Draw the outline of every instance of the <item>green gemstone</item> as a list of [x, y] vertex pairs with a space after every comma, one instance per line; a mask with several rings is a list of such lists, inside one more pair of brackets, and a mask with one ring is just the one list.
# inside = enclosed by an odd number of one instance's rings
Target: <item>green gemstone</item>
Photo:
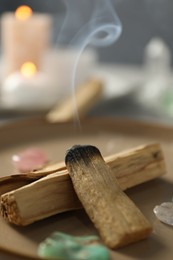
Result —
[[99, 243], [99, 238], [96, 236], [73, 236], [59, 232], [55, 232], [38, 246], [38, 255], [43, 258], [53, 259], [70, 260], [106, 260], [110, 259], [109, 251], [106, 247]]

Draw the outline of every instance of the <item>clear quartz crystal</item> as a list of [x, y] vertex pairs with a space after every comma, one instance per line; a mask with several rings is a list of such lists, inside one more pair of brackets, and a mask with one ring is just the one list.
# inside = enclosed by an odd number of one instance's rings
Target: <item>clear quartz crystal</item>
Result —
[[153, 210], [157, 218], [162, 222], [169, 225], [173, 226], [173, 202], [165, 202], [160, 205], [155, 206], [155, 208]]
[[158, 72], [162, 73], [169, 72], [170, 72], [171, 66], [171, 61], [172, 57], [171, 56], [171, 52], [169, 48], [163, 40], [159, 38], [153, 38], [147, 45], [144, 51], [144, 64], [146, 72], [151, 75], [155, 74], [156, 77]]
[[158, 38], [153, 38], [147, 45], [144, 51], [144, 64], [145, 78], [144, 83], [138, 94], [138, 98], [139, 102], [148, 108], [160, 113], [168, 114], [173, 117], [173, 83], [171, 67], [171, 62], [172, 58], [171, 53], [169, 48], [163, 40]]

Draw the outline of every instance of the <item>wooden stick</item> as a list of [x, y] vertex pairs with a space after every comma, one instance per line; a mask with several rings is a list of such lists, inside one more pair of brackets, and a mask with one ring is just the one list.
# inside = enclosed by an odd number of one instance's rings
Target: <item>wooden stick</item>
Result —
[[[106, 162], [111, 168], [113, 172], [115, 172], [117, 178], [121, 180], [121, 187], [123, 190], [156, 178], [166, 173], [165, 162], [164, 163], [163, 153], [159, 144], [150, 144], [132, 148], [134, 149], [124, 151], [121, 153], [114, 154], [110, 156], [104, 158]], [[29, 184], [35, 181], [52, 173], [60, 172], [67, 169], [64, 162], [59, 163], [51, 163], [38, 170], [33, 171], [25, 174], [19, 174], [6, 176], [0, 178], [0, 196], [5, 193], [21, 187], [25, 185]], [[68, 174], [68, 172], [64, 171], [64, 174]]]
[[[34, 172], [35, 176], [43, 174], [44, 177], [46, 173], [49, 175], [34, 182], [18, 189], [8, 192], [1, 196], [1, 215], [9, 221], [17, 225], [27, 225], [38, 220], [46, 218], [46, 217], [70, 210], [80, 208], [81, 206], [72, 186], [72, 184], [67, 170], [63, 170], [59, 171], [55, 166], [55, 173], [51, 173], [54, 167], [46, 167], [46, 172], [44, 169]], [[118, 181], [123, 190], [153, 179], [166, 173], [165, 163], [162, 151], [159, 144], [153, 144], [149, 145], [144, 145], [128, 151], [107, 157], [105, 159]], [[21, 179], [17, 175], [16, 178]]]
[[61, 172], [61, 171], [66, 169], [65, 163], [63, 162], [59, 162], [61, 163], [50, 163], [46, 165], [42, 168], [38, 170], [33, 171], [23, 174], [16, 174], [5, 176], [0, 178], [0, 196], [5, 193], [21, 187], [31, 183], [35, 181], [52, 173], [57, 172]]
[[[61, 121], [63, 122], [72, 120], [74, 117], [74, 112], [75, 106], [80, 117], [85, 115], [88, 110], [100, 99], [102, 92], [102, 83], [98, 80], [93, 79], [88, 81], [79, 87], [76, 92], [76, 97], [70, 97], [68, 98], [59, 105], [55, 107], [48, 113], [46, 117], [49, 122], [53, 123]], [[75, 98], [76, 103], [74, 106], [74, 99]]]
[[138, 241], [145, 238], [150, 234], [152, 229], [150, 224], [141, 212], [121, 189], [113, 173], [110, 168], [104, 161], [99, 150], [93, 146], [73, 146], [68, 152], [65, 159], [66, 163], [75, 191], [85, 210], [92, 221], [98, 230], [104, 242], [108, 247], [113, 248], [121, 247], [128, 244]]

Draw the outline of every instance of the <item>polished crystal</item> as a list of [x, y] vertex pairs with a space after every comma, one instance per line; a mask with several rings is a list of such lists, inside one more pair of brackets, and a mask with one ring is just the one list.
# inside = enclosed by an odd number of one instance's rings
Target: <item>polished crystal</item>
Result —
[[173, 202], [165, 202], [160, 205], [155, 206], [154, 210], [153, 210], [157, 218], [162, 222], [169, 225], [173, 226]]
[[38, 251], [38, 255], [43, 258], [50, 259], [72, 260], [106, 260], [110, 259], [109, 251], [105, 246], [101, 244], [98, 237], [96, 236], [73, 236], [59, 232], [55, 232], [49, 237], [39, 245]]

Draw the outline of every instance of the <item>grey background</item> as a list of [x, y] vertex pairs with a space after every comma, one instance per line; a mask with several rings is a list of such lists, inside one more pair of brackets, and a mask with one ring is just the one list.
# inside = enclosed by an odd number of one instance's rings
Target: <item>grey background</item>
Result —
[[[140, 64], [143, 59], [143, 52], [144, 48], [151, 38], [156, 36], [162, 38], [173, 51], [173, 31], [172, 27], [173, 21], [173, 0], [112, 0], [123, 26], [123, 31], [121, 36], [117, 43], [111, 46], [99, 49], [99, 55], [101, 60], [107, 62], [112, 62]], [[24, 1], [20, 0], [1, 0], [0, 7], [0, 13], [7, 11], [12, 11], [16, 9], [19, 5], [23, 4], [27, 4], [31, 6], [34, 11], [53, 13], [54, 14], [63, 12], [64, 10], [63, 0], [28, 0]]]

